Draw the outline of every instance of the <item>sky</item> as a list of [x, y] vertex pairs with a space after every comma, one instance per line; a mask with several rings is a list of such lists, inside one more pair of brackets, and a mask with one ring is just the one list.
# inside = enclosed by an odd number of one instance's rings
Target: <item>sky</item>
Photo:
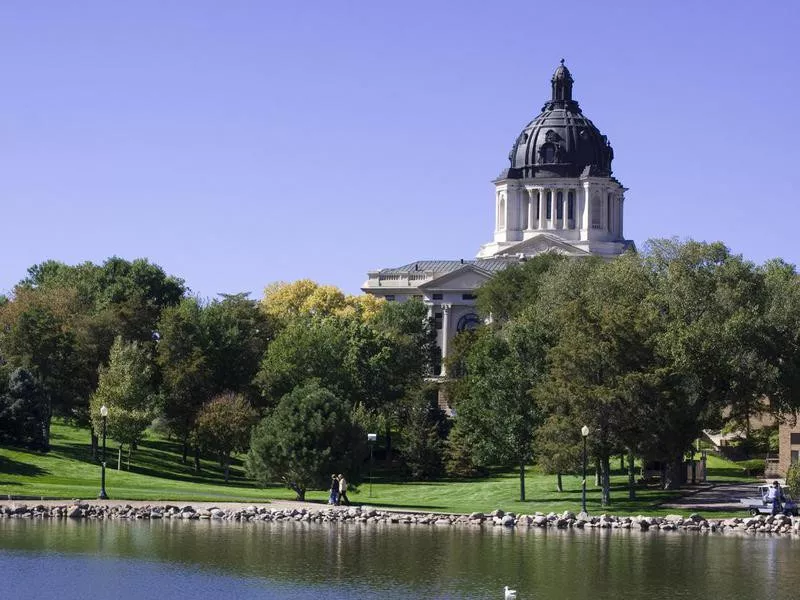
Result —
[[369, 271], [419, 260], [472, 258], [494, 232], [493, 180], [506, 166], [513, 141], [549, 98], [551, 75], [563, 57], [575, 80], [573, 96], [615, 148], [614, 174], [626, 188], [625, 235], [641, 246], [648, 238], [673, 237], [723, 242], [757, 264], [775, 256], [799, 264], [800, 76], [798, 42], [800, 3], [784, 0], [763, 4], [742, 1], [664, 2], [575, 0], [571, 2], [440, 0], [392, 2], [141, 0], [134, 2], [1, 0], [0, 5], [0, 293], [9, 293], [30, 266], [46, 260], [100, 263], [110, 256], [150, 259], [202, 297], [249, 291], [257, 299], [268, 283], [308, 278], [357, 294]]

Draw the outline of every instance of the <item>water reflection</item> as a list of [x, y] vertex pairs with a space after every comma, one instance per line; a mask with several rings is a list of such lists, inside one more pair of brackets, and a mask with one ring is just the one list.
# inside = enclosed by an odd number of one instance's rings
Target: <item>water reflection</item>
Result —
[[[53, 521], [1, 520], [0, 533], [0, 590], [15, 591], [9, 598], [59, 598], [83, 598], [83, 586], [112, 586], [121, 598], [173, 597], [217, 598], [223, 595], [239, 598], [332, 598], [353, 597], [465, 599], [501, 597], [503, 584], [519, 589], [519, 600], [530, 598], [659, 599], [706, 598], [768, 598], [779, 600], [795, 598], [800, 579], [792, 560], [800, 542], [793, 539], [761, 536], [690, 534], [671, 532], [512, 530], [494, 528], [296, 523], [223, 523], [212, 521]], [[56, 592], [51, 596], [35, 586], [50, 578]], [[176, 596], [155, 592], [180, 585], [187, 592]]]

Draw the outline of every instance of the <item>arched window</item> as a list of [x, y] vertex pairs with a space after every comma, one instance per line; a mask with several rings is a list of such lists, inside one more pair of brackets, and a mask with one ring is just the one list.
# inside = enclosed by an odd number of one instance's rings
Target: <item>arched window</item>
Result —
[[559, 220], [563, 220], [564, 215], [563, 212], [563, 194], [562, 190], [557, 192], [556, 209], [556, 218]]
[[529, 221], [530, 201], [529, 196], [527, 191], [524, 190], [522, 191], [523, 197], [521, 209], [521, 229], [528, 229], [529, 225]]
[[503, 194], [500, 194], [499, 198], [498, 207], [498, 229], [504, 229], [506, 225], [505, 212], [505, 198]]
[[540, 156], [542, 164], [550, 164], [555, 162], [555, 146], [551, 143], [546, 143], [541, 147], [540, 152]]
[[575, 202], [574, 191], [568, 191], [568, 205], [567, 216], [568, 220], [573, 221], [575, 217], [574, 212], [575, 214]]
[[548, 190], [546, 193], [546, 219], [550, 220], [552, 217], [552, 191]]
[[592, 197], [590, 210], [591, 212], [591, 227], [594, 229], [598, 229], [602, 228], [601, 201], [599, 194]]

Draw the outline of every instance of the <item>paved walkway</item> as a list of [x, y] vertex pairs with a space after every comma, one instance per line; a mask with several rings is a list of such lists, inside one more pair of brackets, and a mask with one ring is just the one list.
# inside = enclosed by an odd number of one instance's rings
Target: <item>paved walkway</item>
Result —
[[739, 501], [740, 498], [756, 496], [756, 484], [726, 483], [716, 483], [704, 488], [697, 492], [661, 505], [664, 508], [672, 508], [681, 510], [706, 511], [738, 511], [743, 509]]
[[267, 502], [196, 502], [192, 501], [116, 500], [100, 500], [95, 498], [75, 499], [47, 500], [26, 499], [6, 500], [0, 497], [0, 505], [8, 505], [12, 504], [34, 506], [42, 505], [47, 506], [60, 506], [73, 504], [78, 500], [94, 506], [130, 506], [135, 508], [147, 506], [162, 506], [169, 505], [181, 507], [190, 506], [196, 510], [214, 508], [238, 510], [253, 506], [280, 510], [293, 509], [319, 510], [328, 508], [328, 504], [309, 502], [304, 502], [288, 500], [274, 500]]

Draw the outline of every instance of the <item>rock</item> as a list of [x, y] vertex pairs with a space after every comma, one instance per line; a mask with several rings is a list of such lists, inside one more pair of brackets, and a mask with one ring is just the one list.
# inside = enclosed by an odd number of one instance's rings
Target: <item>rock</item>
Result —
[[506, 514], [501, 520], [501, 524], [506, 527], [514, 527], [515, 525], [515, 519], [513, 515], [509, 514]]
[[500, 509], [496, 509], [489, 514], [493, 518], [497, 517], [501, 518], [505, 515], [504, 511]]
[[83, 517], [83, 511], [78, 505], [73, 505], [69, 507], [67, 514], [68, 518], [72, 518], [74, 519]]
[[473, 520], [479, 519], [483, 520], [485, 517], [484, 518], [484, 513], [480, 512], [471, 512], [468, 519]]

